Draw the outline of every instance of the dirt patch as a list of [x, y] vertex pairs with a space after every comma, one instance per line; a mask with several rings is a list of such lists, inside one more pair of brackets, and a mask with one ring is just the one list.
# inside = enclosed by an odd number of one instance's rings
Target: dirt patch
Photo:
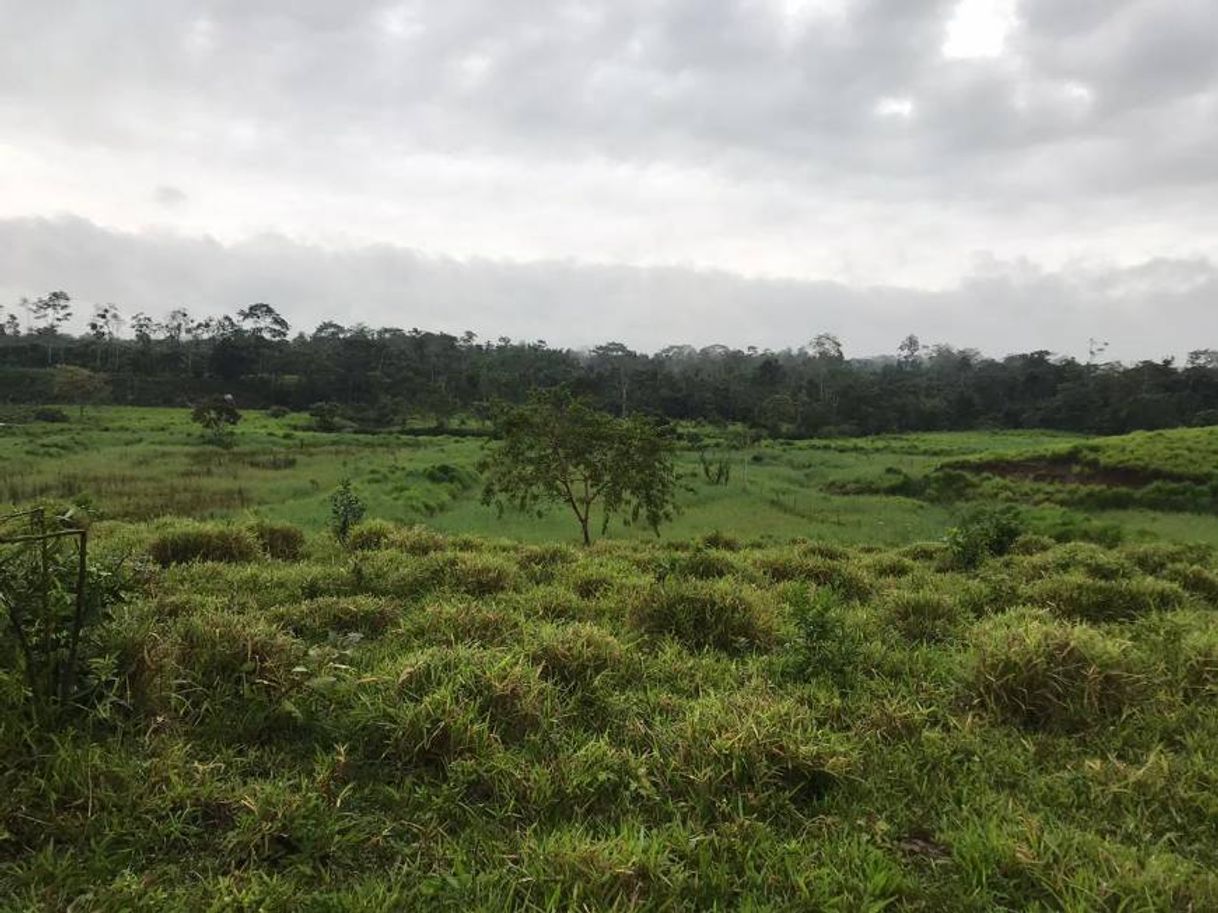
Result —
[[954, 467], [967, 472], [993, 475], [1017, 480], [1061, 484], [1130, 488], [1141, 488], [1157, 481], [1189, 481], [1185, 478], [1169, 474], [1117, 467], [1101, 468], [1071, 461], [1045, 460], [1007, 461], [994, 461], [964, 465]]

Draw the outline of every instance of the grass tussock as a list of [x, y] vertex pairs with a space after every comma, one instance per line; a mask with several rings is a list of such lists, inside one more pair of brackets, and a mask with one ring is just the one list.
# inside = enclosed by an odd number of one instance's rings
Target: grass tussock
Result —
[[1019, 610], [986, 622], [976, 633], [971, 681], [972, 692], [979, 704], [1003, 720], [1033, 729], [1073, 730], [1115, 719], [1135, 705], [1146, 684], [1139, 672], [1130, 645], [1086, 626], [1058, 621], [1041, 613]]
[[769, 648], [777, 642], [779, 630], [777, 608], [772, 596], [765, 591], [733, 580], [699, 581], [673, 579], [649, 587], [636, 595], [629, 608], [629, 620], [632, 627], [646, 635], [669, 635], [691, 649], [713, 649], [736, 652]]
[[1176, 610], [1188, 601], [1188, 593], [1176, 584], [1147, 577], [1116, 580], [1096, 579], [1072, 574], [1044, 579], [1031, 586], [1028, 591], [1028, 598], [1036, 605], [1047, 607], [1062, 617], [1092, 622], [1126, 621], [1151, 612]]
[[893, 590], [882, 601], [882, 611], [886, 620], [908, 640], [925, 643], [931, 643], [949, 640], [961, 630], [965, 623], [967, 616], [956, 601], [947, 594], [930, 589]]
[[235, 563], [256, 561], [263, 553], [256, 536], [249, 530], [241, 527], [198, 523], [179, 523], [155, 536], [148, 544], [148, 552], [154, 561], [163, 567], [194, 562], [214, 562]]

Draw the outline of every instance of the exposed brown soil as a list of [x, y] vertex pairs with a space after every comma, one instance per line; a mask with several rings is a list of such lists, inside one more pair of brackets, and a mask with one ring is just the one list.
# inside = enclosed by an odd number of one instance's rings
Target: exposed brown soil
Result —
[[984, 473], [1019, 480], [1060, 484], [1090, 485], [1111, 487], [1140, 488], [1157, 481], [1189, 481], [1184, 478], [1165, 473], [1159, 473], [1123, 468], [1103, 468], [1090, 466], [1071, 461], [1044, 460], [994, 461], [964, 465], [955, 467], [969, 472]]

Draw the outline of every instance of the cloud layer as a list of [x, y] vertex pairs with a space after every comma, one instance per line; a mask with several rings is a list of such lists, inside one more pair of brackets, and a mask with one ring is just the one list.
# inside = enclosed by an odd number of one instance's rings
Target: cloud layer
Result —
[[164, 233], [118, 233], [78, 219], [0, 219], [0, 300], [13, 300], [22, 290], [8, 277], [21, 276], [25, 286], [89, 291], [76, 307], [84, 315], [90, 303], [119, 302], [128, 316], [140, 310], [160, 314], [182, 306], [199, 316], [233, 311], [257, 300], [273, 302], [299, 331], [309, 332], [324, 320], [381, 325], [547, 340], [551, 345], [583, 347], [615, 339], [649, 352], [670, 344], [799, 347], [821, 330], [840, 334], [851, 356], [890, 353], [907, 333], [997, 355], [1040, 349], [1084, 357], [1091, 337], [1110, 342], [1109, 358], [1179, 357], [1218, 338], [1218, 268], [1204, 260], [1154, 260], [1132, 268], [1046, 273], [1026, 263], [980, 262], [958, 287], [941, 292], [894, 287], [857, 287], [826, 281], [748, 279], [723, 271], [546, 262], [522, 264], [481, 259], [459, 260], [386, 245], [336, 250], [306, 245], [273, 234], [231, 244]]
[[[1147, 350], [1178, 349], [1213, 326], [1207, 313], [1173, 312], [1198, 324], [1164, 328], [1155, 307], [1177, 308], [1179, 274], [1208, 276], [1218, 247], [1218, 9], [1213, 0], [654, 0], [356, 0], [59, 2], [0, 1], [0, 218], [41, 251], [47, 232], [80, 233], [80, 222], [29, 222], [62, 213], [88, 220], [155, 274], [173, 274], [178, 250], [210, 237], [231, 278], [210, 307], [265, 296], [236, 277], [261, 277], [307, 301], [311, 286], [291, 275], [271, 276], [301, 251], [352, 286], [384, 289], [366, 301], [388, 300], [406, 262], [470, 291], [416, 306], [446, 319], [519, 335], [577, 338], [589, 323], [565, 292], [615, 302], [642, 281], [675, 339], [684, 325], [725, 340], [743, 332], [730, 314], [751, 299], [739, 291], [708, 320], [679, 290], [764, 289], [768, 301], [806, 300], [811, 288], [829, 310], [898, 297], [909, 328], [958, 318], [979, 331], [941, 334], [995, 348], [1032, 335], [997, 331], [988, 296], [1033, 287], [1056, 302], [1042, 346], [1068, 349], [1081, 324], [1143, 320]], [[28, 295], [43, 285], [38, 259], [9, 250], [3, 282]], [[774, 345], [789, 334], [789, 303], [757, 311], [776, 320], [740, 336]], [[98, 262], [76, 291], [98, 299], [121, 278]], [[626, 308], [602, 335], [655, 339]], [[985, 261], [1032, 264], [990, 276]], [[1137, 295], [1112, 292], [1109, 283], [1138, 285]], [[374, 323], [392, 318], [379, 311], [358, 315]]]

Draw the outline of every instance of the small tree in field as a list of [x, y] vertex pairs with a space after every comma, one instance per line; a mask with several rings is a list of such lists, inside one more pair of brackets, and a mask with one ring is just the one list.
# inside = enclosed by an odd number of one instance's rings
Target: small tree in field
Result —
[[659, 524], [671, 518], [675, 502], [674, 441], [663, 427], [644, 417], [614, 418], [563, 392], [536, 392], [525, 406], [503, 410], [497, 417], [497, 441], [478, 467], [487, 475], [482, 502], [496, 505], [501, 512], [508, 506], [532, 512], [545, 502], [565, 503], [577, 517], [585, 544], [591, 544], [590, 523], [593, 506], [599, 503], [603, 512], [602, 533], [614, 515], [622, 514], [628, 524], [643, 519], [658, 534]]
[[338, 488], [330, 495], [331, 517], [331, 529], [339, 541], [346, 545], [351, 529], [362, 520], [366, 512], [366, 507], [363, 501], [354, 490], [349, 479], [343, 479]]
[[53, 393], [56, 399], [77, 404], [82, 418], [88, 403], [96, 402], [106, 397], [110, 391], [109, 380], [103, 375], [79, 366], [62, 365], [54, 368], [53, 381]]
[[230, 395], [208, 397], [192, 409], [192, 420], [204, 429], [210, 441], [218, 446], [225, 446], [230, 443], [232, 428], [240, 421], [241, 416]]

